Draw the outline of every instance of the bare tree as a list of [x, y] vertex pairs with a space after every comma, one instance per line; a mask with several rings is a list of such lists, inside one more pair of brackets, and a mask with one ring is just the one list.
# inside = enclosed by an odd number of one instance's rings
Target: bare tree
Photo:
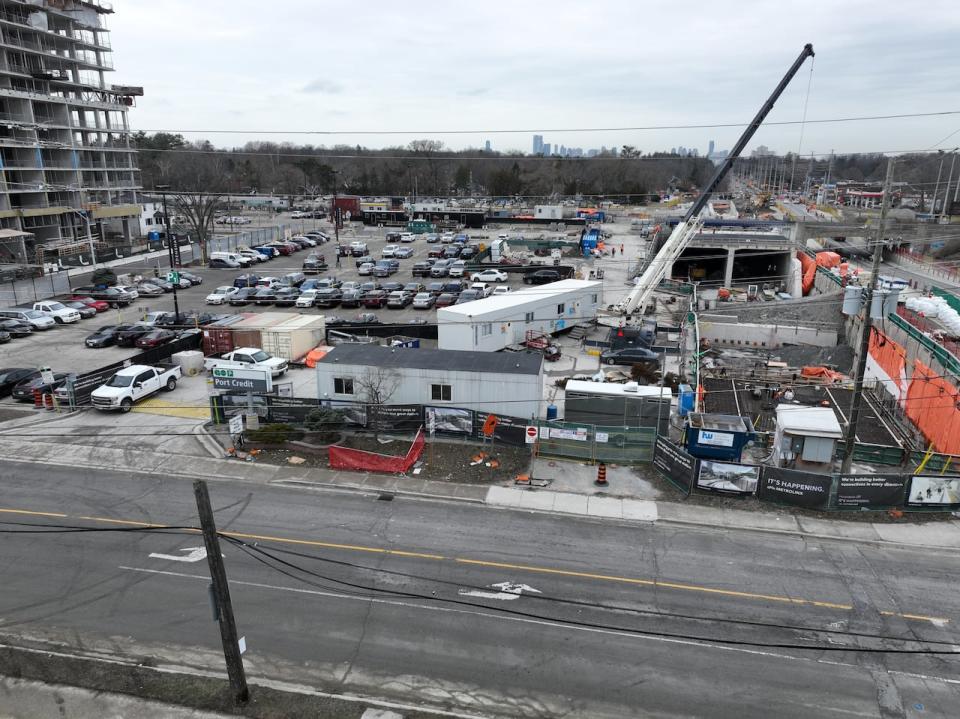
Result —
[[222, 206], [222, 198], [218, 195], [199, 193], [193, 194], [177, 194], [174, 200], [175, 207], [186, 219], [187, 223], [198, 242], [201, 262], [205, 265], [208, 261], [207, 244], [210, 236], [215, 213]]
[[355, 379], [355, 384], [363, 400], [367, 405], [367, 415], [369, 419], [369, 425], [374, 431], [374, 438], [378, 441], [380, 431], [386, 428], [384, 421], [381, 417], [380, 408], [389, 402], [401, 384], [401, 376], [395, 369], [384, 367], [368, 368], [364, 374]]

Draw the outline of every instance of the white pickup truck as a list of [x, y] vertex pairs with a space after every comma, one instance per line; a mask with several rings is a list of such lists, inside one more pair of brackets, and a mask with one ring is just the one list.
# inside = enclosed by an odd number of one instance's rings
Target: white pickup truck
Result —
[[51, 318], [58, 324], [78, 322], [81, 318], [79, 313], [76, 309], [69, 308], [58, 301], [46, 301], [36, 302], [32, 305], [32, 309], [38, 311]]
[[97, 410], [129, 412], [134, 403], [161, 390], [172, 391], [176, 388], [177, 381], [181, 376], [181, 368], [175, 365], [170, 367], [154, 367], [142, 365], [132, 365], [118, 371], [103, 385], [94, 390], [91, 395], [92, 404]]
[[211, 372], [215, 369], [250, 369], [269, 370], [272, 377], [282, 376], [288, 369], [289, 365], [288, 360], [273, 356], [259, 348], [238, 348], [219, 357], [211, 357], [206, 359], [204, 365], [206, 370]]

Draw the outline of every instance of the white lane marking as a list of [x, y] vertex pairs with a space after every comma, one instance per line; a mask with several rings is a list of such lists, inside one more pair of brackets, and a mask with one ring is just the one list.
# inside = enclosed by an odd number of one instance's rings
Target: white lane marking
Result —
[[[437, 612], [469, 615], [498, 620], [537, 625], [584, 632], [625, 637], [635, 639], [703, 648], [711, 648], [724, 651], [796, 661], [851, 668], [861, 671], [862, 667], [857, 664], [816, 658], [790, 655], [769, 651], [678, 638], [653, 636], [617, 630], [570, 625], [559, 621], [500, 615], [494, 613], [439, 606], [431, 606], [398, 600], [361, 597], [327, 591], [289, 587], [239, 580], [230, 580], [231, 584], [355, 601], [360, 601]], [[118, 569], [144, 573], [200, 580], [209, 582], [208, 576], [119, 565]], [[888, 669], [889, 674], [916, 678], [956, 685], [960, 685], [960, 680]]]
[[148, 557], [172, 561], [192, 563], [205, 559], [207, 555], [205, 547], [190, 547], [182, 548], [177, 551], [189, 553], [185, 555], [174, 555], [159, 553], [151, 553]]
[[509, 601], [519, 598], [524, 592], [543, 593], [538, 590], [526, 584], [507, 582], [501, 582], [489, 585], [491, 588], [501, 590], [497, 592], [490, 592], [482, 590], [466, 590], [462, 589], [457, 592], [461, 596], [465, 596], [503, 600]]

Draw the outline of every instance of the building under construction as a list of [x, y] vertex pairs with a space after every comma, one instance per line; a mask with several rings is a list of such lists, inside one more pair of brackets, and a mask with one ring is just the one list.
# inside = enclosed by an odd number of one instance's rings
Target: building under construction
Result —
[[128, 111], [143, 88], [111, 85], [105, 79], [114, 66], [106, 18], [114, 11], [108, 3], [97, 0], [0, 0], [0, 223], [0, 263], [43, 265], [50, 263], [87, 264], [113, 255], [112, 245], [125, 244], [139, 234], [137, 193], [140, 183], [135, 151], [131, 146]]

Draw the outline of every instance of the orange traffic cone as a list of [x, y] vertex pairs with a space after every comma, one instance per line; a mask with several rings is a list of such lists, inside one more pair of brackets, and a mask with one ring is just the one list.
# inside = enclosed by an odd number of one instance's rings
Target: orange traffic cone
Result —
[[604, 487], [609, 486], [606, 477], [606, 468], [605, 464], [601, 462], [598, 467], [597, 474], [597, 478], [595, 481], [596, 486]]

